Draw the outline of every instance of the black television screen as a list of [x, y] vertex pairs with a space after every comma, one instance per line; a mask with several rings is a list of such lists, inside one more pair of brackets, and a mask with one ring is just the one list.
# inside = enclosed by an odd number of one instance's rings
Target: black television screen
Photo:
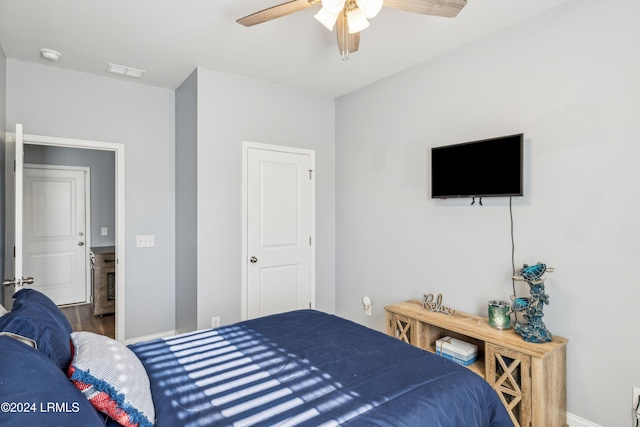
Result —
[[431, 148], [431, 198], [438, 198], [523, 196], [523, 134], [517, 134], [508, 136]]

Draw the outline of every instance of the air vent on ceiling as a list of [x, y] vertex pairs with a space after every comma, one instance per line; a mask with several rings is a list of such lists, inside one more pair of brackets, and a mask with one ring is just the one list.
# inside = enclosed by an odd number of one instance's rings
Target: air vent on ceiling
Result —
[[140, 78], [145, 71], [143, 70], [133, 68], [109, 63], [107, 69], [107, 71], [111, 73], [123, 75], [131, 77]]

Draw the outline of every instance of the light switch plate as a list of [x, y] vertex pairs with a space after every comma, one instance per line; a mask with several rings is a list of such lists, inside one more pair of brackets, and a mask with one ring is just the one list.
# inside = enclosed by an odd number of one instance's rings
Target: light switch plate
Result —
[[154, 247], [155, 245], [155, 236], [153, 235], [139, 235], [137, 236], [136, 237], [136, 247], [140, 248], [145, 247]]
[[108, 227], [102, 227], [101, 230], [101, 235], [103, 236], [107, 236], [108, 234]]

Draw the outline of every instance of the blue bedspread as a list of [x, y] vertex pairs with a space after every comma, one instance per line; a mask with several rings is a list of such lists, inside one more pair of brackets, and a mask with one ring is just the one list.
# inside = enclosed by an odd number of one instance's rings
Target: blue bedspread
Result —
[[469, 370], [443, 358], [421, 350], [381, 333], [344, 319], [312, 310], [301, 310], [247, 321], [211, 330], [200, 331], [129, 346], [144, 364], [150, 378], [158, 427], [237, 426], [251, 425], [358, 426], [439, 426], [443, 427], [478, 426], [513, 426], [497, 395], [483, 379]]

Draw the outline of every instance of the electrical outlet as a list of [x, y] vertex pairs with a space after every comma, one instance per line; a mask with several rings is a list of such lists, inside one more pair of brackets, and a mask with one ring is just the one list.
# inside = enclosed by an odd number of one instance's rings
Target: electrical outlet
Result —
[[371, 316], [371, 309], [372, 303], [370, 298], [366, 296], [364, 296], [362, 300], [365, 312], [365, 315], [370, 316]]
[[101, 230], [101, 235], [103, 236], [107, 236], [108, 234], [108, 227], [102, 227]]
[[632, 415], [633, 425], [636, 426], [639, 424], [640, 416], [640, 387], [632, 387]]
[[216, 328], [220, 326], [221, 324], [220, 316], [216, 316], [211, 318], [211, 326], [212, 328]]

